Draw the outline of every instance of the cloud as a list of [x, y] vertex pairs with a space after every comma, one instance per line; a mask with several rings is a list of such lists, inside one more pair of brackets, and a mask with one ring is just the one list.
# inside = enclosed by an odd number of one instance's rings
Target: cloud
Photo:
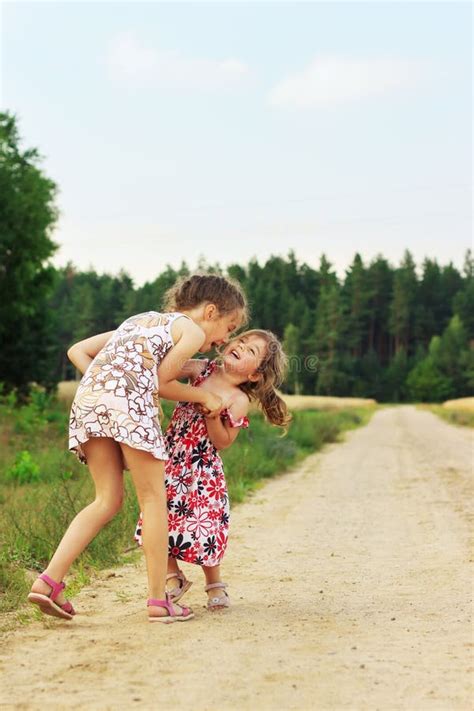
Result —
[[303, 70], [287, 77], [272, 88], [267, 96], [270, 105], [280, 108], [305, 109], [329, 107], [387, 93], [391, 91], [416, 85], [423, 74], [421, 63], [406, 60], [381, 58], [367, 59], [355, 59], [333, 56], [322, 56], [315, 59]]
[[250, 72], [248, 65], [238, 60], [230, 58], [223, 60], [188, 58], [175, 51], [167, 51], [145, 46], [131, 33], [117, 35], [110, 43], [106, 57], [106, 63], [109, 75], [113, 81], [147, 87], [213, 90], [235, 86], [243, 80]]

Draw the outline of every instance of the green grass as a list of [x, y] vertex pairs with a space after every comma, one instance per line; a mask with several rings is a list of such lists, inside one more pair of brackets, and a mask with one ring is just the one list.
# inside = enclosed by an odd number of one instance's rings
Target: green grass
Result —
[[[12, 396], [0, 400], [0, 613], [15, 610], [24, 600], [32, 577], [45, 567], [72, 518], [93, 498], [93, 485], [87, 469], [67, 449], [68, 407], [39, 393], [26, 405], [18, 405]], [[232, 504], [242, 501], [248, 492], [256, 488], [264, 479], [283, 472], [327, 442], [336, 441], [342, 431], [366, 423], [373, 410], [327, 411], [296, 411], [287, 435], [282, 437], [279, 429], [268, 425], [260, 414], [252, 414], [250, 428], [241, 432], [233, 446], [223, 453], [227, 481]], [[125, 474], [126, 497], [122, 511], [103, 529], [77, 561], [68, 577], [68, 591], [73, 594], [81, 588], [95, 571], [122, 563], [133, 544], [133, 534], [138, 513], [138, 506], [130, 478]], [[170, 416], [173, 404], [165, 402], [165, 415]], [[19, 623], [32, 618], [21, 610]]]

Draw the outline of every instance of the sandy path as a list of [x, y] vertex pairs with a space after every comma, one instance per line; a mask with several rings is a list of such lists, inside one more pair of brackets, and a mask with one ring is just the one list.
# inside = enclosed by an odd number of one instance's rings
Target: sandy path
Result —
[[79, 595], [75, 602], [81, 613], [73, 623], [34, 624], [8, 636], [0, 660], [0, 705], [13, 708], [142, 709], [316, 709], [320, 711], [346, 709], [425, 709], [469, 711], [472, 703], [469, 669], [471, 654], [469, 547], [469, 481], [472, 465], [472, 434], [409, 406], [378, 411], [368, 426], [350, 433], [345, 441], [308, 458], [296, 471], [273, 481], [233, 513], [232, 542], [225, 565], [234, 605], [232, 612], [211, 616], [205, 611], [200, 570], [186, 566], [196, 583], [186, 599], [195, 607], [196, 619], [186, 624], [161, 626], [146, 624], [142, 599], [145, 585], [144, 564], [125, 567]]

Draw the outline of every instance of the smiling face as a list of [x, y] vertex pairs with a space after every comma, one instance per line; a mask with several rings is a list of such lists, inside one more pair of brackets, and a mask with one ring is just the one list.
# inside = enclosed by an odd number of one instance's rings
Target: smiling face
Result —
[[267, 343], [264, 338], [255, 334], [247, 335], [243, 334], [230, 342], [225, 349], [223, 355], [223, 362], [226, 370], [242, 377], [243, 380], [257, 380], [260, 375], [256, 372], [263, 360], [267, 351]]
[[200, 352], [206, 352], [217, 346], [223, 345], [228, 342], [230, 335], [241, 325], [243, 314], [240, 310], [236, 310], [221, 317], [213, 304], [208, 304], [204, 311], [204, 317], [200, 324], [206, 335], [206, 339], [204, 343], [200, 348]]

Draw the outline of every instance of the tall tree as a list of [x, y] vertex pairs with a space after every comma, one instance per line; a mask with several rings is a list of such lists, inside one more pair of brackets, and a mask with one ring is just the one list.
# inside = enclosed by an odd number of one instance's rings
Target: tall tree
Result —
[[336, 276], [329, 261], [322, 255], [319, 272], [320, 282], [320, 288], [319, 299], [316, 312], [316, 320], [314, 334], [316, 349], [320, 362], [317, 380], [317, 391], [322, 394], [337, 394], [340, 386], [340, 377], [338, 353], [342, 324], [342, 309], [340, 301], [340, 287]]
[[342, 306], [344, 313], [345, 344], [352, 358], [360, 359], [365, 351], [366, 353], [369, 331], [369, 303], [371, 295], [369, 290], [366, 270], [360, 255], [356, 253], [352, 263], [346, 272], [346, 277], [341, 292]]
[[416, 268], [411, 253], [407, 250], [404, 255], [400, 267], [396, 270], [394, 279], [393, 294], [390, 310], [389, 324], [394, 340], [395, 355], [402, 349], [408, 355], [414, 348], [414, 343], [413, 339], [414, 331], [414, 307], [416, 302], [418, 282], [417, 281]]
[[415, 307], [415, 335], [417, 343], [422, 345], [427, 348], [431, 338], [434, 333], [441, 332], [445, 306], [442, 285], [442, 271], [436, 260], [426, 258], [423, 263], [422, 270], [422, 275], [419, 284], [417, 303]]
[[435, 360], [444, 374], [449, 378], [453, 384], [454, 391], [451, 396], [458, 397], [470, 394], [469, 381], [472, 375], [473, 361], [474, 352], [469, 346], [467, 334], [466, 330], [459, 316], [454, 315], [441, 336], [440, 346]]
[[390, 335], [388, 325], [393, 283], [393, 271], [386, 259], [379, 255], [370, 263], [367, 273], [369, 300], [368, 308], [369, 312], [369, 322], [368, 349], [375, 351], [382, 366], [388, 363], [390, 355]]
[[457, 293], [453, 300], [454, 311], [460, 318], [466, 329], [469, 340], [474, 341], [474, 259], [470, 250], [466, 253], [464, 265], [464, 278], [462, 287]]
[[57, 248], [50, 236], [57, 217], [57, 209], [55, 204], [56, 184], [41, 171], [39, 152], [35, 149], [22, 150], [16, 119], [11, 113], [0, 113], [0, 343], [0, 379], [9, 388], [15, 387], [26, 392], [32, 381], [49, 384], [53, 370], [49, 361], [54, 352], [54, 341], [51, 329], [51, 318], [48, 312], [48, 299], [54, 285], [54, 271], [47, 262]]
[[288, 372], [285, 384], [285, 388], [288, 392], [301, 395], [302, 389], [301, 377], [302, 363], [301, 334], [299, 328], [290, 322], [285, 329], [283, 343], [283, 347], [285, 352], [288, 357]]
[[442, 268], [441, 284], [443, 309], [440, 321], [437, 325], [437, 332], [440, 333], [446, 328], [450, 321], [453, 313], [453, 306], [456, 295], [463, 287], [463, 277], [457, 268], [451, 262]]

